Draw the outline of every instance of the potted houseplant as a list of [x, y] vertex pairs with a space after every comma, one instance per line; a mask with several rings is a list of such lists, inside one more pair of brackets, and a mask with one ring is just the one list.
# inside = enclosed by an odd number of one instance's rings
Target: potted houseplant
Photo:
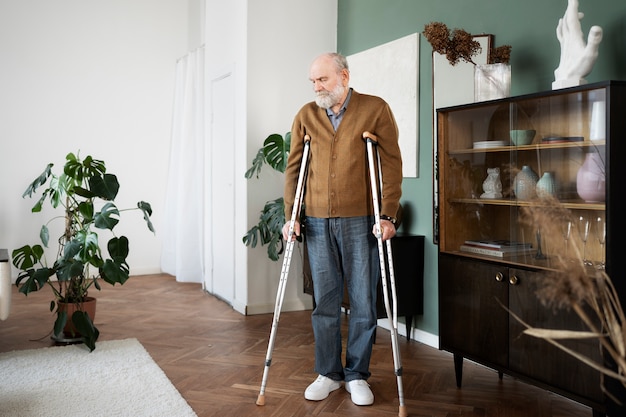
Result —
[[[282, 237], [282, 228], [285, 222], [284, 207], [284, 201], [282, 197], [276, 199], [267, 201], [259, 217], [258, 223], [249, 230], [243, 238], [243, 243], [247, 246], [254, 248], [260, 241], [261, 245], [268, 245], [267, 250], [268, 256], [272, 261], [277, 261], [284, 248]], [[245, 176], [248, 180], [254, 176], [258, 178], [261, 170], [264, 165], [268, 165], [275, 170], [281, 173], [285, 172], [288, 157], [290, 149], [291, 133], [287, 132], [284, 137], [279, 134], [270, 134], [265, 140], [262, 147], [258, 151], [252, 162], [252, 166], [246, 171]]]
[[[46, 200], [55, 209], [60, 209], [61, 213], [51, 219], [41, 227], [40, 236], [41, 244], [25, 245], [12, 251], [12, 263], [19, 271], [16, 283], [20, 292], [26, 295], [46, 287], [51, 288], [54, 296], [49, 309], [56, 314], [52, 339], [66, 342], [64, 336], [83, 342], [92, 351], [95, 347], [99, 332], [88, 312], [89, 290], [93, 288], [100, 290], [100, 280], [112, 284], [124, 284], [129, 276], [129, 267], [126, 261], [129, 251], [129, 242], [126, 236], [116, 236], [112, 229], [119, 223], [120, 212], [128, 210], [137, 210], [141, 211], [149, 229], [154, 233], [154, 229], [150, 219], [153, 210], [148, 202], [140, 201], [134, 209], [119, 210], [114, 202], [119, 189], [119, 183], [116, 176], [106, 171], [105, 162], [88, 156], [83, 159], [73, 153], [68, 153], [62, 174], [54, 174], [52, 170], [54, 164], [49, 163], [43, 172], [27, 188], [22, 197], [32, 197], [40, 187], [47, 185], [31, 211], [40, 212]], [[64, 221], [64, 226], [58, 240], [56, 258], [52, 264], [47, 261], [44, 250], [50, 242], [50, 223], [55, 220]], [[109, 230], [111, 235], [105, 247], [101, 247], [99, 231]]]

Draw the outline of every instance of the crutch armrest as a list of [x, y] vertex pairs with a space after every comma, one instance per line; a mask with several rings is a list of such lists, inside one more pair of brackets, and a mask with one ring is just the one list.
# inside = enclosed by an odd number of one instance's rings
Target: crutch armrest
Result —
[[377, 136], [368, 131], [364, 131], [362, 136], [365, 141], [370, 141], [376, 144], [378, 143], [378, 139]]

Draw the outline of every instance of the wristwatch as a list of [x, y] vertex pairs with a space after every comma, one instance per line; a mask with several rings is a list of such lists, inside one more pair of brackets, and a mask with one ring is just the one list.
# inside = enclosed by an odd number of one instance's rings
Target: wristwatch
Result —
[[384, 220], [390, 221], [391, 223], [395, 225], [397, 221], [398, 220], [394, 217], [392, 217], [382, 214], [384, 215], [380, 215], [380, 218]]

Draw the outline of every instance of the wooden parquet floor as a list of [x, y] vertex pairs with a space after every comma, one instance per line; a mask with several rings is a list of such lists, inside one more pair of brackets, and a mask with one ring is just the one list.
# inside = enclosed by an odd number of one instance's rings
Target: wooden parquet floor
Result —
[[[98, 300], [96, 323], [101, 333], [100, 340], [113, 340], [134, 337], [142, 343], [199, 417], [286, 417], [317, 416], [384, 417], [398, 415], [397, 388], [389, 332], [379, 327], [371, 364], [372, 376], [369, 381], [375, 396], [374, 406], [356, 407], [344, 389], [335, 390], [325, 401], [311, 402], [304, 399], [303, 390], [317, 377], [313, 370], [313, 338], [310, 323], [310, 311], [281, 313], [265, 399], [265, 406], [255, 405], [259, 391], [273, 314], [242, 316], [225, 303], [204, 292], [199, 284], [177, 283], [173, 277], [166, 275], [133, 276], [124, 286], [111, 287], [104, 283], [102, 291], [96, 293]], [[452, 355], [400, 336], [399, 343], [404, 371], [403, 382], [407, 413], [412, 417], [591, 417], [592, 409], [506, 376], [500, 381], [497, 372], [466, 361], [464, 367], [463, 389], [456, 389]], [[0, 322], [0, 351], [39, 348], [52, 345], [48, 334], [54, 318], [48, 311], [50, 295], [48, 290], [25, 297], [14, 288], [11, 313], [7, 321]]]

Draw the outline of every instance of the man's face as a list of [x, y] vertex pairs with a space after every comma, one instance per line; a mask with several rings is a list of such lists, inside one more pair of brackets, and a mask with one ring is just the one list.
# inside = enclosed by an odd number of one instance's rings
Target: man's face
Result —
[[316, 96], [315, 100], [317, 105], [322, 108], [327, 109], [332, 107], [341, 103], [345, 95], [346, 91], [347, 78], [343, 71], [338, 72], [331, 59], [323, 57], [317, 59], [312, 65], [310, 71], [310, 79], [313, 84], [313, 88]]

